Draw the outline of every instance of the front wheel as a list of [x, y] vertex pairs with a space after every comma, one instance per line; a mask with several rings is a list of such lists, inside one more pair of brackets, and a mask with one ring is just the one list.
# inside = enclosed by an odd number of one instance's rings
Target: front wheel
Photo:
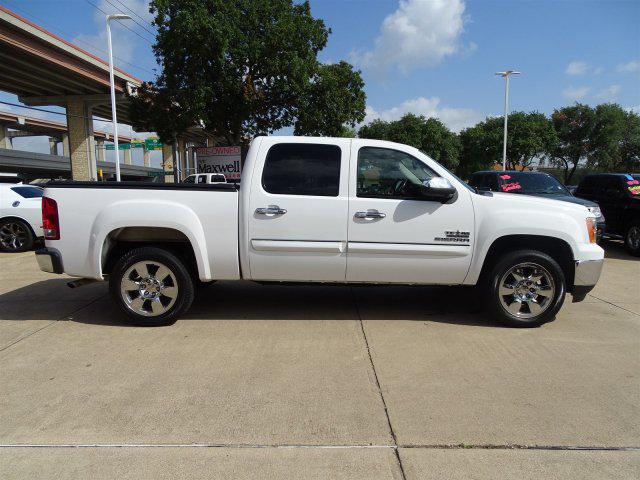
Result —
[[542, 252], [531, 250], [521, 250], [506, 254], [494, 265], [484, 282], [484, 295], [487, 308], [492, 317], [504, 325], [514, 327], [536, 327], [552, 320], [563, 304], [566, 290], [566, 283], [563, 271], [556, 261], [548, 255]]
[[154, 326], [171, 325], [189, 308], [194, 298], [194, 287], [192, 278], [185, 266], [176, 256], [165, 250], [154, 247], [142, 247], [131, 250], [127, 253], [116, 263], [110, 276], [109, 284], [111, 293], [115, 301], [128, 317], [132, 323], [143, 326]]
[[629, 225], [625, 235], [625, 245], [627, 249], [632, 255], [636, 256], [640, 256], [640, 222], [637, 221]]

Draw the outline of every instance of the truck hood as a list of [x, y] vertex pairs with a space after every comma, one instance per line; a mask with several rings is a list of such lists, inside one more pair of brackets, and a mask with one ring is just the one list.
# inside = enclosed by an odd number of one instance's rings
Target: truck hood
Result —
[[[514, 205], [520, 205], [529, 207], [548, 208], [558, 209], [560, 207], [568, 211], [572, 211], [578, 214], [590, 214], [586, 207], [598, 206], [593, 202], [575, 197], [552, 195], [554, 196], [536, 196], [510, 193], [494, 192], [493, 197], [495, 201], [504, 202], [508, 202]], [[576, 200], [571, 202], [569, 199]]]
[[598, 207], [597, 203], [595, 202], [569, 195], [542, 194], [537, 194], [533, 196], [566, 202], [572, 203], [589, 207]]

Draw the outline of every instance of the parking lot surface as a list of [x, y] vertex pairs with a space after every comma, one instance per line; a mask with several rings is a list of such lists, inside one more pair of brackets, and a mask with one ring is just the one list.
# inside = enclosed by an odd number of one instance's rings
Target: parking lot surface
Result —
[[72, 290], [66, 287], [67, 278], [38, 271], [33, 253], [0, 256], [0, 478], [261, 478], [350, 479], [639, 478], [640, 468], [640, 263], [611, 241], [601, 282], [583, 303], [571, 304], [569, 296], [556, 321], [535, 329], [510, 329], [496, 326], [479, 313], [468, 289], [429, 287], [272, 286], [222, 282], [202, 288], [189, 314], [171, 327], [145, 328], [128, 326], [108, 297], [106, 283], [96, 283]]

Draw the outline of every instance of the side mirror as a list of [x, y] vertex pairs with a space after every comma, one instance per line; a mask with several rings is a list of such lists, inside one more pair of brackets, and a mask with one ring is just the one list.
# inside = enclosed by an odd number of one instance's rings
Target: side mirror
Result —
[[456, 193], [456, 190], [450, 182], [446, 178], [440, 177], [434, 177], [429, 180], [424, 182], [424, 193], [425, 197], [445, 203], [453, 198]]
[[407, 184], [406, 189], [406, 193], [410, 196], [419, 199], [437, 201], [445, 203], [453, 198], [456, 194], [456, 190], [447, 179], [440, 177], [435, 177], [425, 181], [422, 185], [410, 183]]

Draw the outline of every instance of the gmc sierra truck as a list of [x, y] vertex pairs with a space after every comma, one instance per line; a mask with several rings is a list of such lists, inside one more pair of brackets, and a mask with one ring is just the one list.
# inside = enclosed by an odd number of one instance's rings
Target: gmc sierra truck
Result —
[[45, 189], [42, 208], [46, 248], [35, 252], [41, 270], [80, 277], [76, 284], [92, 280], [108, 280], [113, 298], [132, 322], [142, 325], [168, 325], [190, 309], [198, 283], [219, 280], [249, 280], [259, 282], [317, 282], [363, 284], [478, 285], [490, 316], [508, 326], [536, 326], [553, 319], [570, 292], [574, 301], [581, 301], [597, 282], [602, 269], [604, 252], [596, 243], [594, 215], [584, 206], [536, 197], [477, 191], [414, 147], [388, 142], [358, 138], [256, 137], [247, 154], [240, 184], [189, 184], [62, 182], [50, 183]]

